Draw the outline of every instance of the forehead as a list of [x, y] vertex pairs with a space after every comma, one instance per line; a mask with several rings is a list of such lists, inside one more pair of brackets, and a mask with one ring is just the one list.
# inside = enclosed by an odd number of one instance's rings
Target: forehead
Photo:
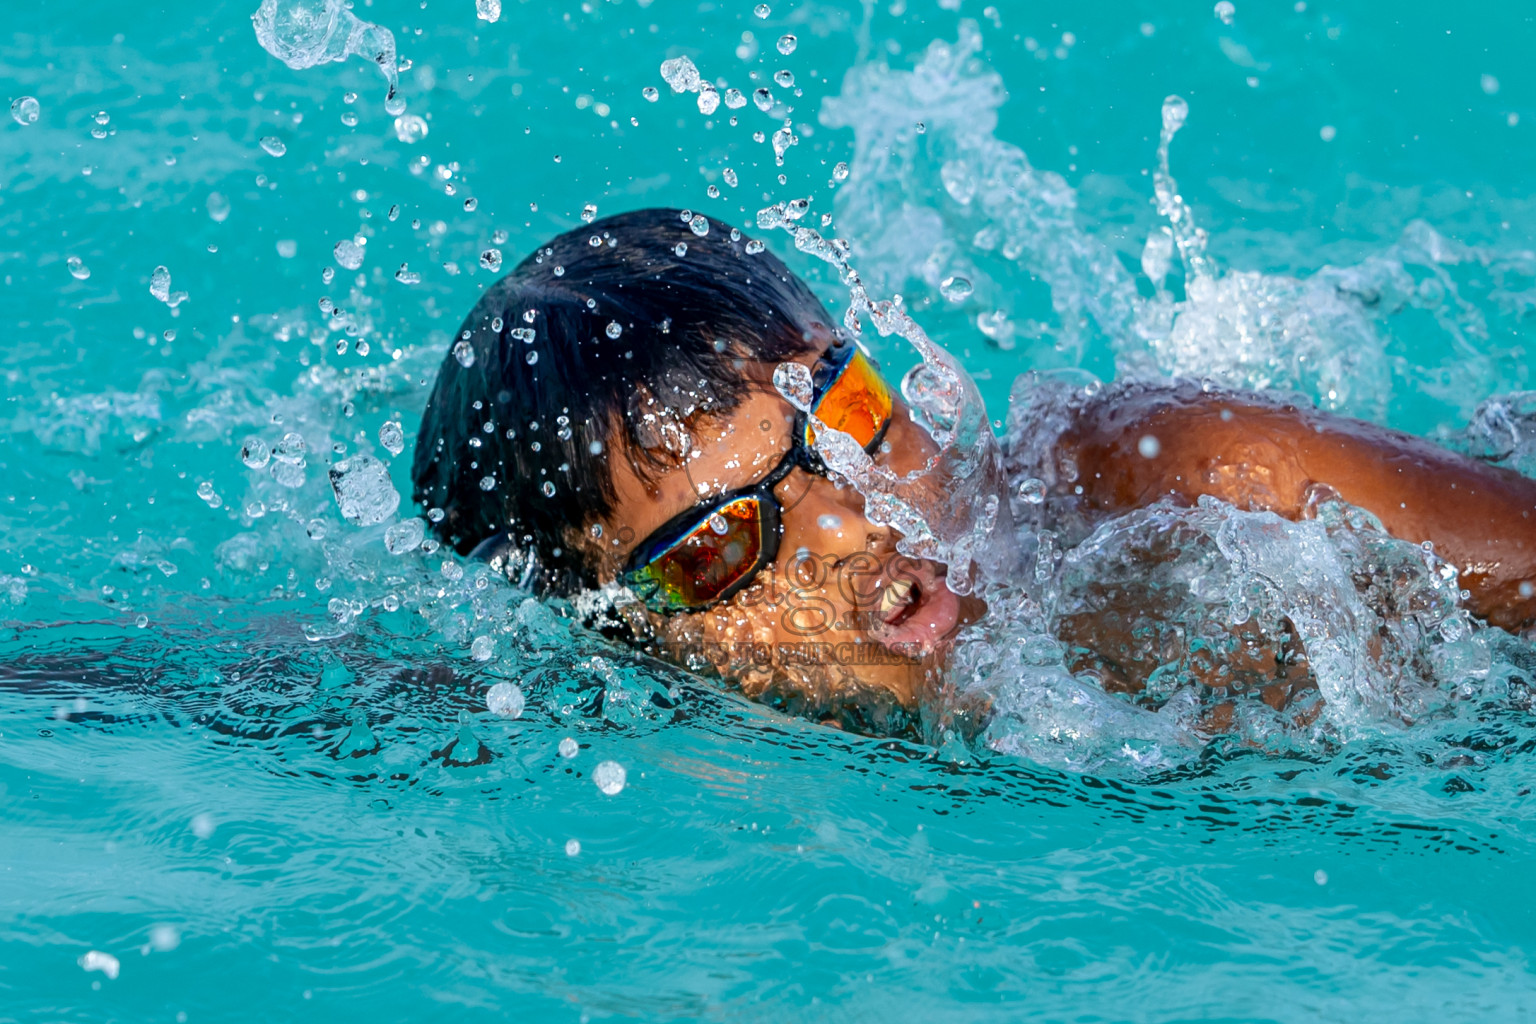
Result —
[[[630, 452], [624, 444], [614, 444], [609, 468], [616, 498], [612, 513], [603, 520], [604, 562], [616, 562], [641, 540], [674, 517], [708, 498], [755, 483], [777, 465], [791, 445], [795, 411], [771, 385], [772, 365], [748, 363], [743, 372], [750, 385], [743, 400], [727, 413], [696, 416], [686, 422], [665, 410], [655, 412], [654, 430], [637, 431], [647, 442], [656, 442], [659, 465], [641, 464], [645, 453]], [[813, 354], [799, 360], [811, 364], [817, 357]]]

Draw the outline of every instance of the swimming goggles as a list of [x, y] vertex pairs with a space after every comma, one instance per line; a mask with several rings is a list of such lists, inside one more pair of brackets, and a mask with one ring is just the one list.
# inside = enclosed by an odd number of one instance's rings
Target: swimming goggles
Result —
[[[701, 611], [730, 599], [776, 558], [782, 532], [782, 507], [773, 490], [796, 466], [825, 477], [828, 470], [814, 448], [815, 434], [810, 417], [803, 411], [796, 414], [791, 448], [775, 467], [759, 481], [697, 505], [663, 524], [633, 550], [619, 579], [651, 609], [662, 614]], [[890, 424], [894, 396], [873, 362], [852, 342], [843, 342], [828, 350], [813, 370], [810, 413], [824, 425], [851, 435], [871, 454], [878, 448]]]

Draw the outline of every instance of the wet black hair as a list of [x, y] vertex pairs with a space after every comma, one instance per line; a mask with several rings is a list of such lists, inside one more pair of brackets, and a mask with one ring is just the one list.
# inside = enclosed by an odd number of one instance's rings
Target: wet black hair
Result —
[[504, 533], [514, 548], [536, 552], [538, 571], [528, 582], [543, 593], [568, 595], [596, 585], [595, 564], [573, 535], [611, 512], [616, 497], [608, 459], [630, 457], [639, 470], [659, 465], [646, 402], [657, 402], [683, 418], [730, 412], [750, 388], [739, 361], [777, 363], [830, 343], [834, 322], [823, 304], [776, 256], [725, 223], [671, 209], [645, 209], [608, 217], [561, 235], [542, 246], [483, 294], [451, 342], [423, 416], [412, 469], [415, 501], [427, 507], [437, 537], [463, 554]]

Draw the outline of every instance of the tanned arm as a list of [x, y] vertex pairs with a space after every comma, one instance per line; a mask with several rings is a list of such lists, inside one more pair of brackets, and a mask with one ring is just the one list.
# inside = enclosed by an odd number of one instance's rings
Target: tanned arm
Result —
[[1536, 623], [1536, 481], [1448, 450], [1429, 441], [1389, 429], [1254, 394], [1206, 390], [1196, 383], [1184, 383], [1130, 390], [1117, 389], [1085, 406], [1060, 442], [1060, 453], [1074, 458], [1084, 499], [1094, 508], [1122, 512], [1166, 498], [1189, 504], [1206, 494], [1248, 510], [1267, 510], [1292, 519], [1301, 517], [1310, 486], [1328, 484], [1344, 500], [1374, 513], [1392, 535], [1413, 542], [1431, 541], [1437, 553], [1457, 567], [1470, 610], [1496, 625], [1514, 630]]

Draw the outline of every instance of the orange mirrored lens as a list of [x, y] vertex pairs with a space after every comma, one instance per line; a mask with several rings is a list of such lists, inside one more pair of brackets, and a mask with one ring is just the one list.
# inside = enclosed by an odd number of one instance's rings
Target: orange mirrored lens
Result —
[[747, 496], [735, 500], [719, 509], [634, 574], [654, 587], [655, 602], [674, 609], [698, 608], [714, 603], [728, 589], [756, 566], [763, 544], [761, 511], [757, 497]]
[[[838, 375], [825, 389], [812, 409], [813, 414], [829, 427], [850, 434], [867, 450], [891, 417], [893, 406], [892, 392], [869, 359], [860, 350], [855, 352]], [[808, 423], [805, 438], [807, 444], [814, 444], [814, 432]]]

